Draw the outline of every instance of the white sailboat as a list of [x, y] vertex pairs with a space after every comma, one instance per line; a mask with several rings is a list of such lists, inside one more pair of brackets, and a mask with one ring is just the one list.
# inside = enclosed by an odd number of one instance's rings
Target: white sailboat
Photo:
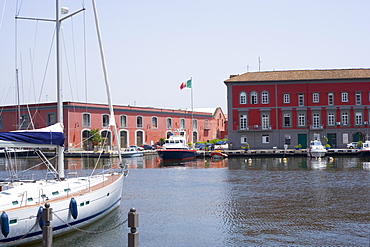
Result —
[[[54, 172], [55, 178], [49, 180], [45, 179], [37, 180], [21, 180], [12, 178], [0, 180], [0, 224], [1, 228], [0, 237], [0, 245], [5, 242], [8, 246], [24, 244], [42, 239], [42, 227], [45, 223], [41, 217], [43, 206], [47, 202], [53, 210], [54, 216], [51, 224], [54, 236], [74, 230], [71, 226], [80, 227], [91, 223], [103, 217], [114, 209], [120, 204], [122, 197], [123, 178], [127, 171], [127, 166], [123, 166], [121, 162], [108, 171], [95, 175], [69, 178], [64, 175], [64, 160], [63, 155], [64, 145], [62, 105], [60, 85], [60, 73], [58, 64], [57, 77], [58, 103], [58, 124], [37, 130], [19, 131], [0, 133], [0, 147], [14, 148], [20, 147], [40, 149], [45, 148], [58, 148], [58, 169], [53, 168], [50, 162], [44, 162]], [[110, 109], [110, 125], [115, 126], [114, 115], [105, 68], [104, 56], [103, 56], [98, 23], [96, 19], [96, 24], [100, 45]], [[56, 30], [58, 39], [60, 29], [61, 19], [59, 15], [60, 10], [59, 1], [56, 0]], [[59, 56], [59, 44], [57, 40], [57, 59]], [[95, 13], [96, 18], [96, 10], [94, 1], [92, 1]], [[117, 144], [120, 153], [119, 142]], [[117, 133], [115, 127], [113, 132]]]

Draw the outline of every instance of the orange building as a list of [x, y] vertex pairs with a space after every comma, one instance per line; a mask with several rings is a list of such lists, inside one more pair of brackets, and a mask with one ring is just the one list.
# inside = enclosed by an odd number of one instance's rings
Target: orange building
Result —
[[[148, 107], [126, 106], [114, 105], [115, 119], [120, 139], [121, 147], [127, 147], [131, 145], [135, 145], [140, 146], [144, 144], [148, 144], [152, 145], [159, 142], [160, 138], [166, 138], [169, 134], [179, 130], [185, 131], [189, 142], [198, 142], [216, 139], [222, 139], [226, 137], [227, 131], [227, 118], [220, 107], [211, 110], [193, 111], [186, 109], [164, 109]], [[109, 122], [109, 110], [107, 105], [103, 104], [96, 104], [72, 102], [63, 102], [64, 122], [64, 132], [66, 137], [65, 148], [73, 150], [90, 150], [93, 148], [89, 138], [91, 129], [98, 129], [103, 138], [104, 137], [111, 148], [116, 142], [111, 132], [108, 128]], [[45, 103], [41, 104], [23, 105], [18, 109], [17, 105], [3, 106], [0, 115], [0, 131], [9, 131], [17, 129], [29, 129], [40, 128], [54, 124], [57, 118], [57, 114], [56, 103]], [[189, 139], [193, 135], [193, 140]]]

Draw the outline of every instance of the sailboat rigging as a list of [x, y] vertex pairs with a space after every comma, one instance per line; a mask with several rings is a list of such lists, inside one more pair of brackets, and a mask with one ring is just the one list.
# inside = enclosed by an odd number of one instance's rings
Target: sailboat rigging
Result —
[[[35, 180], [24, 180], [4, 179], [0, 180], [0, 196], [1, 224], [0, 243], [6, 243], [10, 245], [19, 245], [42, 239], [42, 226], [43, 222], [40, 218], [44, 202], [48, 202], [52, 207], [56, 217], [52, 222], [53, 230], [53, 236], [74, 230], [68, 226], [80, 227], [89, 224], [103, 217], [114, 209], [119, 206], [122, 196], [123, 179], [127, 172], [127, 166], [122, 165], [121, 155], [119, 165], [95, 175], [69, 178], [64, 175], [64, 144], [65, 140], [63, 132], [63, 105], [61, 91], [61, 74], [60, 57], [61, 51], [60, 40], [61, 21], [84, 10], [84, 8], [65, 17], [61, 18], [59, 0], [56, 0], [56, 17], [54, 21], [56, 25], [56, 50], [57, 64], [56, 85], [58, 98], [57, 109], [58, 123], [41, 129], [9, 132], [0, 132], [0, 147], [18, 147], [39, 149], [46, 148], [57, 148], [57, 169], [51, 168], [56, 174], [54, 180], [43, 179]], [[112, 103], [100, 35], [95, 1], [92, 0], [94, 10], [96, 26], [100, 47], [110, 111], [110, 124], [114, 129], [114, 133], [117, 134]], [[121, 152], [118, 141], [118, 152]], [[21, 18], [25, 19], [36, 19], [34, 18]]]

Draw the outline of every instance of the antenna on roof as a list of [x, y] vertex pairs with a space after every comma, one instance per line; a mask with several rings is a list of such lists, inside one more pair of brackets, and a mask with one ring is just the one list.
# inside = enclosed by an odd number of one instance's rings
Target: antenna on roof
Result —
[[261, 60], [259, 56], [258, 59], [258, 61], [259, 73], [260, 71]]

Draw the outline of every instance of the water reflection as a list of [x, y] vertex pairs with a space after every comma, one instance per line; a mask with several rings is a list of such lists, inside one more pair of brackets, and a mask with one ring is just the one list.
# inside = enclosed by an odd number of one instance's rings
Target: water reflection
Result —
[[[332, 170], [357, 169], [370, 170], [370, 158], [346, 157], [325, 157], [321, 159], [312, 159], [305, 157], [260, 158], [236, 157], [225, 159], [215, 161], [209, 158], [196, 159], [187, 161], [163, 161], [156, 155], [147, 155], [142, 157], [124, 158], [122, 162], [128, 164], [129, 169], [149, 169], [179, 167], [183, 167], [188, 169], [221, 168], [249, 170]], [[116, 158], [105, 158], [101, 159], [93, 158], [65, 158], [65, 169], [70, 172], [96, 169], [99, 170], [107, 169], [112, 165], [117, 166], [120, 161]], [[19, 158], [16, 160], [10, 161], [0, 157], [0, 171], [8, 171], [12, 169], [19, 171], [30, 169], [43, 171], [48, 168], [38, 158], [31, 158], [25, 159]], [[55, 159], [50, 161], [54, 166]]]
[[[131, 170], [130, 175], [125, 180], [122, 204], [118, 210], [105, 218], [101, 223], [92, 225], [87, 229], [102, 230], [126, 219], [129, 208], [135, 207], [140, 215], [140, 225], [138, 229], [141, 246], [300, 246], [368, 246], [370, 227], [368, 223], [370, 219], [369, 209], [370, 187], [370, 158], [336, 157], [332, 160], [325, 158], [318, 160], [301, 157], [261, 158], [230, 158], [218, 161], [212, 161], [206, 158], [183, 162], [165, 163], [154, 155], [125, 159]], [[68, 245], [75, 246], [127, 246], [127, 234], [129, 229], [126, 225], [111, 232], [93, 235], [77, 232], [55, 239], [55, 247]], [[118, 159], [104, 159], [100, 161], [74, 158], [66, 160], [66, 166], [70, 170], [76, 169], [80, 172], [90, 172], [96, 166], [101, 170], [106, 164], [117, 163]], [[0, 170], [4, 171], [4, 162], [0, 161]]]

